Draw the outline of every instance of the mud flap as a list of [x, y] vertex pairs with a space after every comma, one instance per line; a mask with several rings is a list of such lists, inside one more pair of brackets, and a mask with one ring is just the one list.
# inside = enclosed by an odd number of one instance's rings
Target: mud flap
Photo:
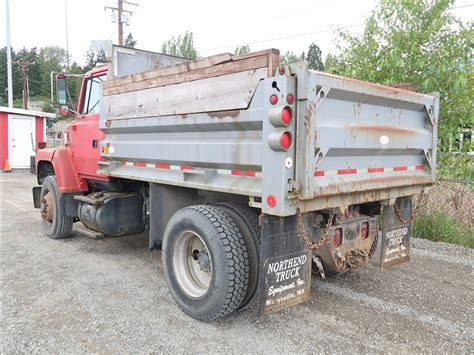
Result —
[[261, 215], [262, 228], [261, 243], [258, 310], [260, 315], [273, 313], [304, 302], [310, 298], [311, 268], [311, 252], [306, 246], [298, 231], [298, 226], [296, 216], [284, 217], [278, 217], [266, 215]]
[[[383, 270], [410, 260], [410, 238], [412, 226], [410, 222], [405, 224], [401, 222], [392, 206], [384, 206], [382, 232], [381, 253], [380, 268]], [[412, 213], [412, 201], [411, 197], [397, 198], [396, 203], [399, 209], [400, 215], [403, 220], [410, 220]]]
[[40, 208], [41, 206], [41, 186], [36, 186], [32, 188], [33, 201], [35, 209], [36, 208]]

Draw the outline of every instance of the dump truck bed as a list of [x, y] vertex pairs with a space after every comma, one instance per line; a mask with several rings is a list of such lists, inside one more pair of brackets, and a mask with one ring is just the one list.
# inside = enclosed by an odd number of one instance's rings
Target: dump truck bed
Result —
[[[279, 65], [277, 50], [268, 50], [239, 56], [224, 54], [167, 67], [109, 79], [102, 86], [100, 129], [106, 134], [101, 146], [107, 146], [99, 166], [99, 173], [110, 176], [247, 196], [252, 206], [261, 207], [264, 213], [282, 216], [293, 215], [298, 207], [304, 212], [413, 195], [435, 180], [438, 101], [437, 95], [426, 95], [308, 70], [304, 61], [285, 67]], [[287, 131], [291, 138], [291, 147], [280, 150], [274, 137]], [[291, 112], [291, 123], [282, 126], [275, 119], [285, 107]], [[271, 98], [274, 94], [278, 100], [275, 104]]]

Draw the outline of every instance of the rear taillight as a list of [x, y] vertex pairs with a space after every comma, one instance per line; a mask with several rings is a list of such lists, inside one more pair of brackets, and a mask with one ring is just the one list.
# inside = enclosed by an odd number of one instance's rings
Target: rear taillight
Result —
[[268, 139], [268, 143], [271, 149], [275, 151], [285, 151], [289, 149], [291, 147], [292, 143], [292, 136], [290, 132], [288, 131], [284, 131], [280, 132], [273, 132], [269, 134]]
[[281, 116], [280, 114], [282, 124], [285, 126], [287, 126], [291, 123], [292, 117], [292, 113], [290, 108], [288, 107], [284, 107], [281, 112]]
[[334, 233], [332, 239], [333, 246], [336, 247], [340, 246], [342, 242], [342, 229], [340, 228], [338, 228], [334, 230]]
[[278, 107], [278, 106], [272, 108], [269, 113], [269, 119], [271, 124], [275, 127], [285, 127], [289, 126], [292, 120], [292, 110], [289, 106], [283, 107]]
[[291, 144], [291, 134], [288, 132], [286, 131], [282, 133], [280, 139], [280, 145], [281, 149], [286, 150], [287, 150], [290, 148]]
[[369, 227], [367, 222], [365, 222], [361, 224], [360, 235], [361, 235], [361, 239], [366, 240], [368, 236]]

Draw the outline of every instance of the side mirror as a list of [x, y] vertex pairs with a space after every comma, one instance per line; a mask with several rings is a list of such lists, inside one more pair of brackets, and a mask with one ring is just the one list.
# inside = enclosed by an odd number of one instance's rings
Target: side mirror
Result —
[[46, 148], [46, 142], [38, 142], [37, 145], [38, 149], [42, 149]]
[[61, 74], [57, 74], [56, 79], [57, 97], [57, 101], [59, 105], [66, 105], [67, 103], [67, 94], [66, 77], [65, 75], [60, 73]]

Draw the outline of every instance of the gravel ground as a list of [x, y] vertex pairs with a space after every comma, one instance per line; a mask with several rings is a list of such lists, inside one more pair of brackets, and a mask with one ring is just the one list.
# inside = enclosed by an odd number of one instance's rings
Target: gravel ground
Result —
[[33, 352], [55, 352], [140, 353], [177, 351], [182, 352], [372, 352], [406, 352], [469, 353], [474, 348], [473, 285], [473, 250], [457, 246], [417, 239], [412, 240], [412, 262], [382, 272], [374, 265], [328, 280], [313, 278], [311, 301], [271, 316], [258, 317], [254, 308], [250, 308], [213, 323], [204, 324], [190, 318], [180, 311], [171, 298], [164, 279], [160, 251], [148, 252], [146, 234], [96, 240], [77, 235], [70, 239], [58, 241], [51, 240], [42, 233], [39, 212], [32, 207], [31, 188], [35, 183], [35, 177], [26, 172], [14, 172], [10, 174], [0, 174], [1, 242], [1, 333], [2, 353]]

